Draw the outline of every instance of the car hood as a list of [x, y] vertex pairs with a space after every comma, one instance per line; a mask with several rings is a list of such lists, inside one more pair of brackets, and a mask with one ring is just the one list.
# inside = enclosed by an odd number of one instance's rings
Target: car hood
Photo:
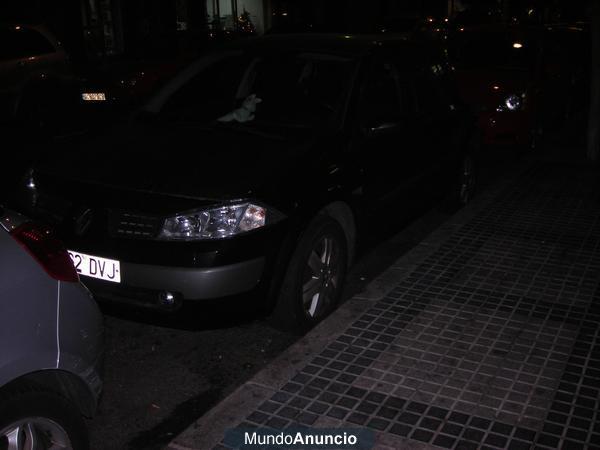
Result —
[[289, 175], [290, 168], [295, 168], [306, 158], [300, 158], [311, 149], [315, 140], [314, 133], [291, 131], [277, 134], [245, 130], [242, 126], [203, 128], [182, 125], [172, 126], [157, 126], [152, 127], [144, 126], [126, 130], [119, 128], [103, 137], [79, 139], [68, 143], [59, 143], [35, 166], [35, 174], [43, 180], [54, 179], [49, 185], [58, 183], [93, 186], [96, 191], [101, 189], [173, 196], [210, 202], [257, 196], [275, 186]]
[[504, 69], [500, 68], [488, 69], [465, 69], [457, 68], [456, 73], [457, 85], [462, 98], [468, 104], [476, 111], [482, 111], [493, 110], [504, 101], [508, 95], [515, 94], [519, 95], [527, 92], [530, 82], [530, 76], [528, 70]]

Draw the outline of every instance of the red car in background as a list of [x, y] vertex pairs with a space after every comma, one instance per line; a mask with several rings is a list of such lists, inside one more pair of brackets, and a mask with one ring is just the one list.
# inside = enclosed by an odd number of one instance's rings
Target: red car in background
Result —
[[542, 134], [551, 127], [559, 127], [576, 108], [582, 108], [583, 91], [587, 85], [585, 65], [587, 60], [586, 45], [586, 31], [584, 27], [559, 25], [541, 27], [489, 25], [457, 29], [451, 39], [449, 56], [455, 69], [460, 92], [464, 101], [470, 105], [478, 116], [483, 145], [515, 145], [529, 147], [535, 146]]

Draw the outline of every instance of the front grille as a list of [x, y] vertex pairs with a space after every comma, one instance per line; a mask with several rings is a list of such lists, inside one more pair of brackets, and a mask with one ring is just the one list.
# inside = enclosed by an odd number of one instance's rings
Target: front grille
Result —
[[109, 224], [110, 233], [114, 237], [121, 237], [147, 239], [153, 238], [157, 236], [162, 221], [159, 217], [143, 214], [120, 211], [111, 211], [110, 215]]

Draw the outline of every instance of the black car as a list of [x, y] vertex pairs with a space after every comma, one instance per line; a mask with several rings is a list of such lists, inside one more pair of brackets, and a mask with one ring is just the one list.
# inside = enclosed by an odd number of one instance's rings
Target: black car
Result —
[[27, 177], [20, 192], [21, 205], [27, 205], [29, 212], [54, 224], [69, 248], [84, 282], [99, 298], [165, 309], [177, 309], [182, 302], [218, 299], [250, 292], [259, 292], [279, 325], [299, 329], [308, 328], [331, 312], [340, 296], [345, 275], [355, 252], [358, 235], [376, 231], [395, 215], [437, 190], [452, 192], [457, 203], [467, 202], [474, 188], [473, 152], [477, 140], [472, 117], [455, 99], [451, 78], [440, 52], [426, 44], [398, 38], [320, 35], [291, 36], [275, 35], [232, 44], [191, 64], [157, 92], [133, 120], [93, 139], [81, 136], [78, 141], [58, 141]]

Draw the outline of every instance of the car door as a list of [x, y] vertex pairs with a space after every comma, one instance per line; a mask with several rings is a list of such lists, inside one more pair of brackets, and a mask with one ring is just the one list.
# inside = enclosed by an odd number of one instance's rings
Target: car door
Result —
[[450, 94], [444, 86], [442, 65], [423, 65], [413, 76], [417, 107], [417, 112], [414, 127], [421, 137], [424, 175], [423, 180], [429, 185], [434, 182], [443, 170], [449, 167], [449, 163], [456, 158], [457, 148], [457, 120], [456, 107], [453, 103]]
[[359, 104], [360, 150], [360, 157], [363, 163], [364, 177], [364, 195], [372, 210], [378, 210], [397, 201], [399, 197], [408, 196], [417, 179], [421, 176], [421, 164], [420, 143], [413, 127], [414, 115], [412, 93], [407, 83], [405, 74], [401, 73], [394, 62], [392, 54], [381, 52], [374, 56], [364, 83]]

